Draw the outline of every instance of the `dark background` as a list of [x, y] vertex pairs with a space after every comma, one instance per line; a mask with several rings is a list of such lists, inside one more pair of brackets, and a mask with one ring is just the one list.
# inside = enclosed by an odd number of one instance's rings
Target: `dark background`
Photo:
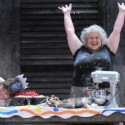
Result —
[[[74, 0], [52, 0], [54, 1], [46, 0], [12, 0], [0, 0], [0, 76], [5, 79], [10, 78], [22, 73], [27, 77], [30, 84], [28, 89], [35, 89], [38, 93], [43, 94], [49, 95], [53, 94], [61, 98], [67, 98], [69, 94], [70, 87], [72, 82], [73, 63], [72, 56], [68, 48], [66, 37], [63, 24], [63, 14], [56, 8], [59, 6], [64, 5], [69, 3], [73, 3], [73, 10], [72, 15], [74, 24], [76, 29], [76, 33], [79, 35], [82, 28], [91, 24], [96, 23], [104, 27], [108, 35], [111, 33], [118, 11], [117, 2], [125, 2], [125, 0], [87, 0], [77, 0], [77, 2]], [[125, 29], [124, 25], [121, 35], [121, 39], [119, 48], [115, 57], [114, 65], [114, 69], [120, 73], [121, 78], [120, 85], [120, 99], [123, 106], [125, 106], [125, 85], [124, 87], [125, 79]], [[87, 6], [81, 6], [85, 4]]]

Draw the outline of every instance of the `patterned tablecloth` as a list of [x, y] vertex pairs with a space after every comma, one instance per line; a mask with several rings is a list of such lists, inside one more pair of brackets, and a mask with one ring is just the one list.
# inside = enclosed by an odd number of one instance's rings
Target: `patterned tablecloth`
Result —
[[3, 118], [9, 118], [13, 116], [19, 116], [23, 118], [30, 118], [34, 116], [38, 116], [46, 119], [51, 117], [54, 116], [58, 116], [64, 119], [67, 119], [73, 116], [88, 117], [95, 116], [93, 115], [101, 114], [105, 116], [108, 116], [114, 113], [120, 113], [125, 114], [125, 107], [115, 108], [101, 108], [101, 107], [94, 109], [77, 108], [73, 109], [60, 108], [54, 107], [48, 107], [41, 105], [28, 105], [24, 106], [14, 106], [4, 107], [0, 107], [0, 117]]

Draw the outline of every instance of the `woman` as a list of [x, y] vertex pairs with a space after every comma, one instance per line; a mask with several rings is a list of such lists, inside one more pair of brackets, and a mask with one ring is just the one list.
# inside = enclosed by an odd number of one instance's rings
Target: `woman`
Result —
[[11, 79], [5, 80], [1, 77], [0, 78], [0, 106], [9, 106], [11, 100], [15, 95], [17, 93], [22, 91], [28, 87], [28, 83], [26, 81], [27, 78], [23, 78], [23, 75], [20, 75], [16, 76], [17, 77]]
[[57, 7], [63, 12], [64, 16], [64, 24], [67, 36], [68, 44], [72, 54], [74, 58], [74, 70], [73, 81], [73, 85], [71, 89], [71, 97], [77, 97], [86, 96], [87, 93], [85, 92], [83, 88], [89, 87], [93, 86], [93, 84], [90, 76], [92, 72], [99, 69], [100, 70], [112, 70], [112, 68], [113, 58], [118, 48], [119, 43], [120, 39], [120, 33], [122, 29], [124, 23], [125, 13], [125, 7], [124, 3], [120, 4], [118, 3], [119, 12], [112, 32], [108, 39], [107, 36], [103, 28], [95, 24], [83, 29], [81, 33], [81, 40], [76, 36], [75, 31], [71, 17], [72, 4], [66, 5], [61, 7]]

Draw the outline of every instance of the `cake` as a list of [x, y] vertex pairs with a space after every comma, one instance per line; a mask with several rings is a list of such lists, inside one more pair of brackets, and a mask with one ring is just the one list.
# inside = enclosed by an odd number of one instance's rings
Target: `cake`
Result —
[[29, 91], [27, 92], [22, 92], [16, 93], [15, 98], [45, 98], [45, 96], [44, 95], [40, 95], [34, 91]]

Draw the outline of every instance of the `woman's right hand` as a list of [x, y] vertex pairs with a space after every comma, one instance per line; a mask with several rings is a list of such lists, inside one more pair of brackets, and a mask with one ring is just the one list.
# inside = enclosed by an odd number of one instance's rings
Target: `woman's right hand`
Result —
[[125, 13], [125, 4], [123, 2], [122, 4], [118, 3], [117, 2], [119, 10]]
[[70, 5], [61, 6], [63, 7], [58, 7], [58, 9], [59, 9], [65, 14], [67, 14], [68, 13], [69, 15], [72, 9], [72, 4], [68, 4]]

